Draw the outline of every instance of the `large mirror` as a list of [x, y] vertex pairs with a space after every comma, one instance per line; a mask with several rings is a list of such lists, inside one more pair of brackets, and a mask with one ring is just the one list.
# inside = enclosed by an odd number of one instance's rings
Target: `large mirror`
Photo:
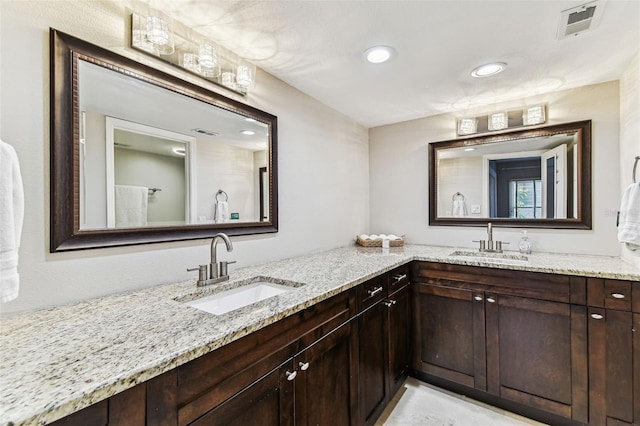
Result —
[[207, 238], [218, 232], [237, 235], [277, 232], [277, 117], [52, 29], [51, 36], [51, 252], [201, 238]]
[[489, 222], [504, 226], [525, 227], [591, 229], [591, 120], [558, 125], [438, 142], [429, 144], [429, 225], [473, 225], [482, 226]]

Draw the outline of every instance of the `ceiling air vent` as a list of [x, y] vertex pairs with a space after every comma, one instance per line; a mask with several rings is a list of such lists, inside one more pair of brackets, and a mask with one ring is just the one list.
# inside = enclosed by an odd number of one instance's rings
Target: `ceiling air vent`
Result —
[[558, 27], [557, 38], [562, 39], [572, 36], [576, 36], [583, 33], [594, 29], [597, 25], [602, 15], [602, 10], [604, 5], [602, 0], [591, 2], [569, 9], [562, 11]]

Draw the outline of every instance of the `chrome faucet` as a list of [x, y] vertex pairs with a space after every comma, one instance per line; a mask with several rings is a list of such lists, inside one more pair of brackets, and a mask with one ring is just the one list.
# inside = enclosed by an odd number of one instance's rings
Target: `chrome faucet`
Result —
[[[496, 241], [493, 240], [493, 226], [491, 222], [487, 223], [487, 228], [488, 240], [475, 240], [472, 242], [479, 242], [479, 252], [486, 252], [501, 253], [503, 252], [502, 247], [505, 244], [509, 244], [508, 242]], [[495, 242], [495, 248], [493, 247]]]
[[199, 271], [199, 277], [197, 282], [197, 286], [205, 286], [225, 281], [229, 279], [228, 270], [228, 265], [236, 262], [234, 261], [225, 261], [218, 263], [217, 260], [217, 245], [219, 241], [224, 241], [228, 252], [233, 251], [233, 246], [228, 236], [223, 233], [219, 233], [213, 236], [211, 243], [211, 256], [209, 265], [203, 264], [196, 268], [190, 268], [186, 271]]

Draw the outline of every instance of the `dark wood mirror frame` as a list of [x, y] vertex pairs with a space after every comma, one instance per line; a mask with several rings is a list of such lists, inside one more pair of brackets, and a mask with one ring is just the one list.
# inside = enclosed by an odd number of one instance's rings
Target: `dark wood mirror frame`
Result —
[[[58, 31], [50, 29], [50, 141], [51, 145], [50, 164], [50, 252], [54, 252], [208, 238], [219, 232], [223, 232], [229, 235], [245, 235], [278, 232], [277, 128], [277, 117], [140, 63]], [[255, 222], [116, 229], [81, 230], [79, 224], [79, 127], [77, 73], [79, 59], [86, 60], [159, 86], [172, 91], [238, 114], [253, 118], [269, 125], [269, 222]]]
[[[591, 178], [591, 120], [582, 121], [544, 127], [462, 138], [438, 142], [430, 143], [428, 147], [429, 163], [429, 226], [485, 226], [490, 222], [498, 226], [520, 228], [586, 229], [592, 229]], [[439, 150], [508, 141], [539, 137], [576, 131], [579, 139], [577, 172], [578, 178], [578, 217], [563, 219], [520, 219], [491, 217], [493, 218], [447, 217], [437, 217], [438, 184], [437, 159]]]

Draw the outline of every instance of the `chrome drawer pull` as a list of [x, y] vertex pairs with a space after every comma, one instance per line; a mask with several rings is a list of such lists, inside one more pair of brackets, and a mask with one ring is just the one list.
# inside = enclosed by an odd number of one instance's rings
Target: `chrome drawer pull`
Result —
[[290, 372], [291, 371], [286, 371], [285, 375], [286, 375], [287, 380], [290, 381], [294, 380], [297, 375], [297, 373], [296, 371]]
[[299, 362], [299, 365], [301, 370], [306, 371], [309, 367], [309, 362], [303, 363], [304, 362]]
[[491, 297], [487, 297], [488, 298], [486, 300], [490, 303], [494, 303], [496, 302], [495, 298]]
[[397, 303], [397, 301], [392, 299], [390, 299], [383, 302], [389, 308]]
[[612, 293], [611, 296], [617, 299], [624, 299], [625, 297], [625, 295], [620, 293]]
[[593, 319], [600, 320], [604, 318], [603, 315], [597, 314], [593, 313], [595, 314], [591, 314], [591, 316]]
[[478, 301], [482, 301], [484, 299], [480, 296], [474, 296], [474, 300]]
[[379, 293], [383, 291], [383, 287], [377, 287], [373, 289], [369, 289], [368, 292], [369, 296], [374, 296]]
[[396, 281], [397, 282], [401, 281], [407, 278], [407, 275], [405, 274], [401, 274], [403, 275], [396, 275], [393, 277]]

